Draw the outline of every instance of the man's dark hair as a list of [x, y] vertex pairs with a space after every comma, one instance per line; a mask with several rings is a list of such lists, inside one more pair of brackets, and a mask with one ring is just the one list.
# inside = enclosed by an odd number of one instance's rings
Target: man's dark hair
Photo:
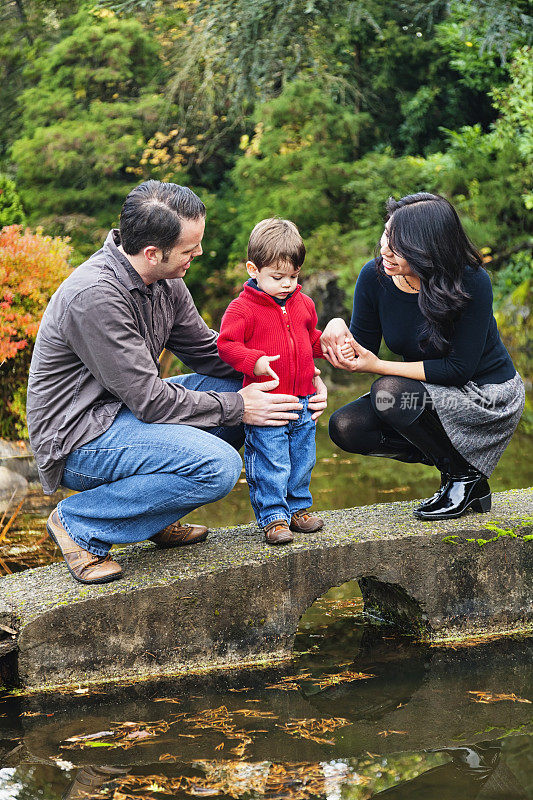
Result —
[[151, 245], [161, 249], [164, 260], [180, 238], [183, 219], [195, 220], [205, 216], [206, 210], [204, 205], [197, 195], [188, 188], [172, 183], [163, 183], [152, 179], [140, 184], [129, 193], [122, 208], [120, 216], [120, 232], [122, 248], [129, 255], [136, 255], [144, 248]]

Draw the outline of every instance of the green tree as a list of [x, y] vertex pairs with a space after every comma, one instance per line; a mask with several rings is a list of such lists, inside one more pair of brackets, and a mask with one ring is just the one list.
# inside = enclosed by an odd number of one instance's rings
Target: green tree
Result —
[[146, 139], [156, 130], [164, 99], [156, 93], [160, 67], [157, 43], [137, 20], [119, 19], [110, 11], [93, 12], [82, 11], [69, 20], [69, 34], [40, 55], [27, 69], [34, 77], [34, 85], [26, 89], [21, 96], [22, 135], [12, 146], [12, 157], [17, 166], [18, 185], [28, 211], [49, 227], [56, 225], [56, 233], [62, 233], [69, 214], [99, 215], [106, 225], [112, 208], [116, 208], [138, 177], [137, 166]]
[[370, 121], [367, 115], [354, 113], [346, 108], [339, 108], [334, 101], [306, 80], [288, 84], [282, 95], [258, 108], [255, 132], [251, 139], [244, 135], [241, 145], [244, 151], [233, 172], [234, 186], [240, 202], [239, 230], [233, 250], [234, 258], [242, 257], [246, 240], [253, 225], [261, 218], [277, 215], [292, 218], [306, 237], [321, 225], [345, 219], [349, 212], [349, 197], [342, 190], [352, 172], [352, 161], [358, 157], [359, 132]]
[[518, 244], [528, 248], [528, 212], [533, 204], [531, 189], [533, 174], [531, 155], [533, 147], [533, 127], [531, 121], [531, 77], [533, 65], [531, 48], [519, 49], [510, 67], [513, 80], [507, 88], [493, 90], [495, 110], [500, 114], [488, 133], [484, 133], [479, 125], [464, 127], [459, 131], [449, 131], [450, 145], [443, 160], [439, 184], [444, 192], [454, 197], [460, 208], [477, 228], [477, 242], [495, 252], [505, 252]]
[[430, 24], [451, 21], [456, 27], [459, 37], [463, 41], [478, 40], [481, 53], [487, 52], [499, 56], [500, 62], [505, 63], [517, 47], [531, 42], [533, 23], [530, 0], [403, 0], [403, 5], [417, 23], [421, 23], [425, 20]]
[[497, 146], [504, 147], [506, 143], [512, 143], [516, 146], [523, 168], [524, 185], [525, 191], [522, 195], [527, 209], [533, 209], [533, 194], [531, 190], [533, 175], [533, 50], [529, 47], [523, 47], [516, 51], [510, 70], [512, 83], [504, 88], [495, 88], [491, 94], [500, 115], [494, 126], [494, 138]]
[[72, 13], [72, 4], [66, 0], [4, 0], [0, 5], [0, 110], [0, 163], [6, 159], [12, 143], [20, 135], [21, 123], [18, 101], [27, 84], [25, 69], [32, 62], [46, 42], [57, 42], [62, 20]]

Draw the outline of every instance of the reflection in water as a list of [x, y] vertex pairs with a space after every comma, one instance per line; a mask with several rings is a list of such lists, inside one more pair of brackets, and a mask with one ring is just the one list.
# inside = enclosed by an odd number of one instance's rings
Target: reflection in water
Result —
[[369, 787], [370, 777], [362, 775], [349, 763], [340, 761], [309, 764], [285, 764], [208, 761], [195, 762], [193, 766], [204, 772], [205, 776], [171, 778], [163, 775], [136, 776], [128, 775], [128, 771], [114, 767], [84, 767], [78, 771], [72, 784], [63, 795], [63, 800], [77, 800], [108, 797], [120, 800], [144, 796], [148, 793], [166, 794], [182, 792], [196, 796], [224, 796], [239, 798], [250, 795], [271, 800], [285, 798], [292, 800], [306, 800], [319, 797], [337, 800], [349, 790], [352, 798], [354, 788], [359, 787], [357, 798], [387, 798], [391, 800], [506, 800], [527, 800], [527, 796], [508, 767], [501, 761], [501, 742], [489, 741], [470, 747], [447, 748], [441, 752], [452, 757], [450, 762], [429, 769], [411, 779], [376, 793]]
[[500, 764], [501, 746], [500, 742], [486, 742], [473, 747], [452, 748], [444, 751], [452, 756], [452, 762], [430, 769], [412, 780], [378, 793], [372, 796], [392, 800], [426, 800], [431, 797], [441, 800], [478, 800], [492, 798], [511, 800], [525, 800], [526, 796], [509, 769]]
[[101, 788], [112, 780], [117, 781], [128, 774], [128, 770], [116, 767], [102, 766], [98, 767], [88, 766], [79, 769], [72, 784], [62, 796], [62, 800], [87, 800], [90, 798], [95, 798], [102, 797]]
[[[0, 772], [0, 800], [97, 800], [169, 800], [208, 797], [263, 800], [369, 800], [374, 797], [414, 800], [513, 800], [532, 797], [533, 768], [527, 747], [532, 728], [531, 640], [504, 639], [484, 646], [452, 650], [423, 647], [364, 617], [356, 585], [331, 590], [302, 620], [294, 661], [282, 667], [186, 677], [58, 694], [6, 696], [0, 704], [0, 750], [6, 770]], [[517, 701], [480, 702], [488, 696], [513, 698]]]

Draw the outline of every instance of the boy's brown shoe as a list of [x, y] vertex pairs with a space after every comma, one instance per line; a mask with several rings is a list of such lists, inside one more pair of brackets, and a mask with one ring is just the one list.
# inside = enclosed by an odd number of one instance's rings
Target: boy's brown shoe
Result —
[[297, 532], [310, 533], [320, 530], [324, 525], [323, 519], [316, 515], [312, 514], [307, 510], [302, 510], [292, 515], [290, 526], [290, 530]]
[[187, 545], [203, 541], [207, 538], [208, 530], [206, 526], [187, 524], [183, 526], [179, 520], [171, 524], [158, 533], [151, 537], [150, 540], [160, 547], [170, 547]]
[[61, 522], [56, 508], [49, 516], [46, 526], [48, 532], [53, 541], [57, 544], [61, 551], [71, 575], [78, 581], [85, 584], [95, 584], [106, 583], [118, 579], [122, 573], [122, 569], [119, 564], [111, 560], [109, 556], [98, 556], [84, 549], [72, 540]]
[[289, 529], [285, 520], [275, 520], [264, 527], [265, 536], [265, 540], [268, 544], [275, 545], [287, 544], [293, 541], [293, 537]]

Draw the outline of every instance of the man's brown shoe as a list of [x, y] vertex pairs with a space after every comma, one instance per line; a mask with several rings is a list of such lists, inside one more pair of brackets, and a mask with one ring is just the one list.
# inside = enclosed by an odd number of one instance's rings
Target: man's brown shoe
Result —
[[186, 545], [204, 541], [207, 537], [208, 533], [207, 527], [199, 525], [181, 525], [180, 521], [171, 524], [158, 533], [151, 537], [150, 540], [160, 547], [173, 547]]
[[101, 794], [97, 791], [106, 783], [118, 779], [127, 775], [129, 770], [115, 767], [99, 766], [86, 766], [78, 770], [74, 781], [62, 796], [62, 800], [93, 800]]
[[265, 541], [269, 544], [276, 545], [287, 544], [293, 541], [293, 537], [289, 529], [285, 520], [275, 520], [264, 527], [265, 537]]
[[290, 526], [290, 530], [303, 533], [310, 533], [318, 531], [323, 527], [324, 523], [323, 519], [316, 515], [312, 514], [307, 510], [302, 510], [292, 515]]
[[71, 539], [61, 522], [56, 508], [49, 516], [46, 526], [49, 535], [61, 550], [67, 566], [72, 576], [78, 581], [85, 584], [96, 584], [105, 583], [115, 580], [121, 576], [122, 570], [119, 564], [111, 560], [109, 556], [98, 556], [84, 549]]

